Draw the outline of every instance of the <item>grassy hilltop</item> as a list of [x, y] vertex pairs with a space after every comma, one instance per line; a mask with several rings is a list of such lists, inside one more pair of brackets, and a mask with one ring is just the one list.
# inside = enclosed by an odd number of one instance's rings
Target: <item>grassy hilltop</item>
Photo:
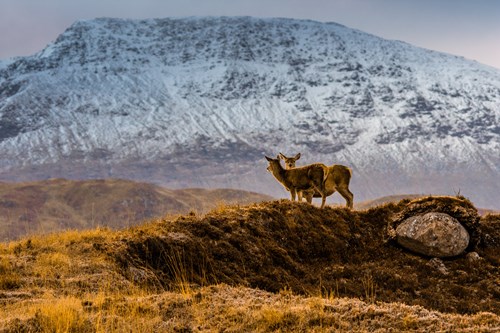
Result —
[[[479, 216], [470, 202], [462, 198], [436, 197], [390, 203], [361, 211], [327, 207], [322, 210], [310, 205], [282, 200], [244, 206], [221, 206], [205, 214], [192, 213], [178, 217], [153, 220], [143, 225], [119, 231], [104, 229], [62, 232], [0, 244], [0, 332], [171, 332], [225, 331], [234, 332], [303, 331], [321, 332], [364, 331], [462, 331], [493, 332], [500, 327], [500, 215]], [[483, 259], [471, 263], [465, 256], [444, 260], [449, 273], [444, 275], [429, 265], [429, 259], [405, 251], [391, 239], [389, 231], [395, 221], [423, 209], [441, 210], [455, 216], [471, 233], [473, 241], [469, 250], [475, 250]]]

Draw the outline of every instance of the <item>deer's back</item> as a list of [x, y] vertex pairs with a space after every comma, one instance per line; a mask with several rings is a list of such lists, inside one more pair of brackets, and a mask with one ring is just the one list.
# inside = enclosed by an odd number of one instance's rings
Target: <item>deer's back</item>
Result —
[[287, 170], [287, 180], [290, 185], [298, 189], [307, 189], [311, 188], [311, 181], [318, 186], [323, 183], [324, 176], [328, 169], [325, 165], [318, 163], [300, 167]]

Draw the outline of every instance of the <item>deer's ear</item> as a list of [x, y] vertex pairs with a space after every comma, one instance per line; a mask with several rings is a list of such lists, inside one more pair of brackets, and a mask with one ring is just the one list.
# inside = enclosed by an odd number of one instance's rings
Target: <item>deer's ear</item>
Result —
[[267, 156], [264, 157], [268, 160], [267, 161], [271, 162], [273, 159]]
[[295, 156], [295, 160], [297, 160], [301, 157], [301, 153], [299, 153]]
[[286, 160], [286, 156], [284, 155], [280, 152], [278, 156], [278, 158], [280, 158], [284, 160]]

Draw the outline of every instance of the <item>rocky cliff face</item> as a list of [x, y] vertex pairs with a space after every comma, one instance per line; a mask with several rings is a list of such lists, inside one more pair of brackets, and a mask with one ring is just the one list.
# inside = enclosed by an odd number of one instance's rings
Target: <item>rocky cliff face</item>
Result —
[[283, 19], [230, 18], [229, 17], [140, 20], [99, 19], [77, 22], [43, 50], [33, 56], [0, 61], [0, 178], [13, 180], [58, 177], [86, 178], [111, 176], [153, 181], [172, 187], [198, 186], [243, 188], [281, 196], [287, 195], [265, 170], [265, 155], [302, 153], [303, 163], [317, 161], [346, 164], [353, 168], [352, 188], [356, 200], [397, 193], [462, 193], [480, 206], [497, 207], [500, 197], [500, 71], [462, 58], [414, 47], [406, 43], [386, 40], [336, 24]]

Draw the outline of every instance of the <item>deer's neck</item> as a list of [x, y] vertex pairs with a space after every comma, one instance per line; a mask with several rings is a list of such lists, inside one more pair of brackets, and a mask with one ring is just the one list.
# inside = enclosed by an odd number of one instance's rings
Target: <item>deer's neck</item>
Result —
[[280, 168], [274, 172], [274, 175], [277, 180], [281, 183], [286, 186], [288, 182], [287, 183], [286, 171], [283, 167]]

